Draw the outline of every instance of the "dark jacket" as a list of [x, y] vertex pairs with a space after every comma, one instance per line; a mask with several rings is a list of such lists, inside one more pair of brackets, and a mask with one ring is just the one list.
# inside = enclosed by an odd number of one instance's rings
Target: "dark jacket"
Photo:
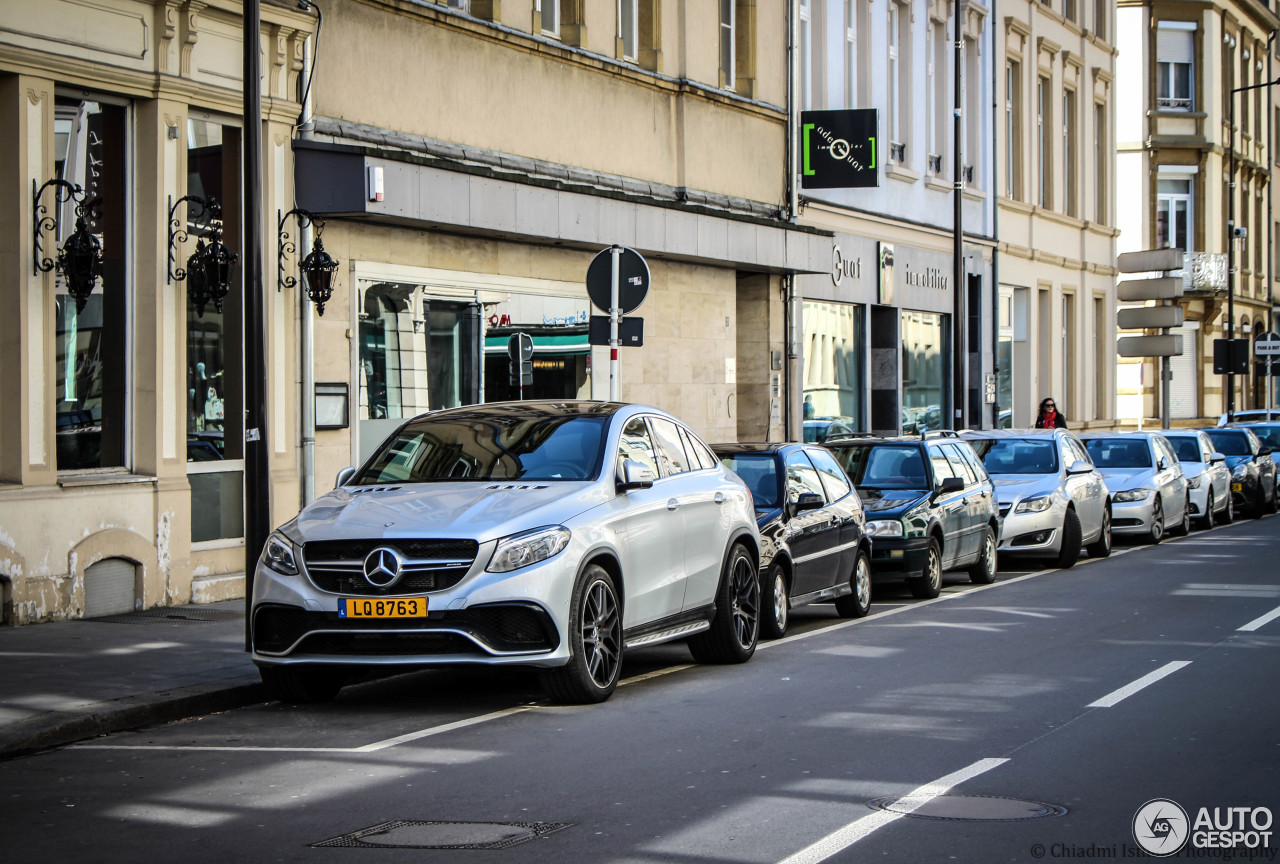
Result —
[[[1053, 428], [1067, 428], [1067, 425], [1064, 414], [1059, 410], [1055, 415], [1052, 425]], [[1037, 415], [1035, 423], [1035, 428], [1046, 428], [1046, 423], [1043, 413]]]

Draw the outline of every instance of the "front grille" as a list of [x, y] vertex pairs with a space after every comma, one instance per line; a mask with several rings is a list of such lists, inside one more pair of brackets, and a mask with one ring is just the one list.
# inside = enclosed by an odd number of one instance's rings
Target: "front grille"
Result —
[[[295, 656], [327, 654], [353, 656], [380, 656], [446, 654], [486, 655], [478, 642], [496, 652], [547, 651], [558, 647], [559, 641], [553, 622], [543, 609], [531, 604], [495, 604], [468, 609], [432, 612], [424, 619], [340, 619], [335, 612], [312, 612], [293, 606], [270, 604], [256, 609], [253, 622], [254, 646], [261, 653]], [[446, 630], [461, 631], [475, 639], [456, 633], [442, 632]]]
[[[475, 540], [443, 539], [409, 539], [314, 541], [303, 545], [303, 559], [308, 575], [317, 588], [330, 593], [366, 596], [388, 596], [418, 594], [451, 588], [465, 576], [477, 554], [478, 544]], [[404, 558], [403, 575], [394, 585], [384, 588], [374, 586], [363, 577], [363, 561], [374, 548], [385, 547], [394, 548]]]

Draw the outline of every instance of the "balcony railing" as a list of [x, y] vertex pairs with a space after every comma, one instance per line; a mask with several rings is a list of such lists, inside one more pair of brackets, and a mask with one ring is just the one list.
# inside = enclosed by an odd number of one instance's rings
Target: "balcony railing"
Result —
[[932, 174], [936, 175], [941, 173], [942, 167], [942, 159], [941, 155], [935, 154], [931, 154], [927, 157], [928, 171]]
[[1157, 110], [1184, 111], [1191, 111], [1193, 108], [1193, 100], [1189, 98], [1157, 97]]
[[902, 163], [906, 161], [906, 144], [898, 142], [890, 142], [890, 159], [895, 162]]
[[1192, 252], [1185, 254], [1183, 271], [1184, 293], [1210, 294], [1227, 291], [1227, 253]]

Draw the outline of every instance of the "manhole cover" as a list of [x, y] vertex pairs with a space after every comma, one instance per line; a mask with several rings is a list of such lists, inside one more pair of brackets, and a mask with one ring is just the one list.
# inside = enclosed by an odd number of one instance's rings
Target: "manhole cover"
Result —
[[467, 822], [394, 820], [310, 845], [314, 847], [373, 847], [464, 850], [492, 850], [503, 849], [545, 836], [567, 827], [572, 823], [540, 823]]
[[1067, 811], [1065, 807], [1039, 802], [993, 796], [963, 795], [943, 795], [934, 797], [919, 796], [886, 797], [873, 800], [867, 803], [873, 808], [917, 818], [962, 821], [1014, 821], [1063, 816]]

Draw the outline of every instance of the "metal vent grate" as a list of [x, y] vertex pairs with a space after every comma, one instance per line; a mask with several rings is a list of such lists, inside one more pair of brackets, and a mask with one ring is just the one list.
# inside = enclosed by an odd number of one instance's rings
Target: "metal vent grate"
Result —
[[522, 823], [393, 820], [313, 844], [312, 848], [355, 847], [405, 848], [455, 850], [500, 850], [546, 836], [568, 827], [573, 823]]

